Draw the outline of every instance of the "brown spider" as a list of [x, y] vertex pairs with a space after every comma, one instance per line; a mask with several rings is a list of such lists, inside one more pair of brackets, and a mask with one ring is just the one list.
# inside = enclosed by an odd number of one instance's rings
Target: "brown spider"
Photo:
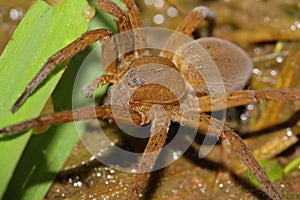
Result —
[[[127, 12], [123, 11], [113, 2], [109, 0], [96, 0], [97, 5], [104, 11], [115, 17], [119, 34], [115, 40], [112, 31], [105, 29], [100, 29], [87, 32], [72, 43], [52, 56], [28, 85], [20, 97], [13, 106], [11, 110], [15, 112], [25, 100], [56, 66], [58, 64], [73, 56], [94, 42], [102, 39], [102, 56], [106, 74], [96, 79], [83, 90], [85, 96], [89, 97], [98, 86], [108, 83], [112, 84], [108, 93], [108, 100], [105, 105], [49, 114], [1, 129], [0, 133], [14, 133], [37, 126], [63, 123], [78, 120], [90, 119], [96, 117], [103, 120], [113, 120], [128, 124], [134, 123], [140, 126], [146, 125], [152, 121], [151, 134], [134, 176], [133, 184], [128, 193], [127, 199], [138, 199], [147, 181], [147, 176], [153, 167], [159, 154], [165, 143], [170, 121], [178, 122], [202, 131], [213, 133], [224, 139], [228, 139], [234, 149], [264, 188], [269, 197], [273, 199], [283, 199], [239, 136], [219, 120], [205, 113], [256, 102], [262, 99], [277, 101], [295, 101], [300, 100], [300, 90], [279, 90], [271, 89], [252, 91], [254, 90], [240, 90], [249, 78], [252, 67], [251, 61], [244, 51], [230, 42], [215, 38], [200, 39], [184, 44], [179, 35], [191, 35], [200, 22], [206, 18], [211, 26], [214, 20], [214, 13], [204, 6], [197, 7], [191, 11], [176, 30], [180, 34], [175, 34], [169, 38], [158, 56], [150, 56], [148, 50], [144, 48], [146, 41], [139, 12], [133, 0], [122, 0], [127, 8]], [[222, 79], [213, 80], [216, 76], [210, 70], [211, 65], [216, 65]], [[201, 58], [197, 52], [200, 45], [205, 50]], [[120, 66], [118, 62], [117, 55], [120, 55]], [[172, 53], [172, 49], [176, 49], [176, 54]]]

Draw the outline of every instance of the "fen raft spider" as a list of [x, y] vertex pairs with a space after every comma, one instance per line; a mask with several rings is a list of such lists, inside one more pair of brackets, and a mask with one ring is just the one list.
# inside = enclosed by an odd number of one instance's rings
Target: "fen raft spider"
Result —
[[[59, 112], [45, 115], [1, 129], [0, 133], [7, 134], [19, 132], [37, 126], [63, 123], [75, 120], [82, 120], [94, 118], [96, 113], [96, 118], [104, 120], [119, 120], [126, 124], [131, 120], [140, 127], [152, 122], [151, 133], [143, 154], [139, 160], [137, 172], [145, 172], [134, 174], [133, 183], [128, 192], [126, 199], [138, 199], [147, 183], [147, 177], [165, 143], [169, 126], [171, 121], [181, 123], [202, 131], [214, 133], [222, 139], [227, 139], [246, 165], [262, 185], [268, 196], [273, 199], [283, 199], [240, 137], [226, 125], [206, 113], [233, 107], [254, 103], [259, 100], [284, 101], [300, 101], [300, 90], [294, 89], [279, 90], [273, 89], [255, 90], [241, 90], [249, 77], [252, 70], [252, 65], [251, 61], [244, 51], [230, 42], [215, 38], [208, 38], [198, 39], [188, 45], [184, 45], [180, 50], [184, 56], [180, 57], [167, 50], [162, 50], [158, 56], [150, 56], [148, 50], [138, 47], [144, 47], [146, 42], [145, 36], [142, 31], [135, 32], [131, 30], [143, 28], [140, 14], [133, 0], [121, 0], [128, 7], [126, 12], [113, 2], [109, 0], [96, 0], [97, 5], [104, 11], [114, 16], [118, 28], [119, 36], [115, 38], [112, 32], [106, 29], [99, 29], [87, 32], [72, 43], [52, 56], [28, 85], [20, 97], [13, 106], [11, 110], [15, 112], [27, 98], [58, 64], [73, 56], [95, 42], [102, 39], [102, 57], [106, 75], [101, 76], [85, 87], [83, 91], [85, 96], [90, 97], [99, 85], [111, 84], [109, 94], [110, 100], [104, 105], [93, 107], [86, 107], [75, 110]], [[192, 65], [186, 62], [185, 57], [193, 53], [191, 47], [194, 44], [202, 46], [217, 67], [222, 77], [221, 81], [225, 89], [223, 94], [211, 93], [211, 88], [205, 83], [202, 66], [198, 65]], [[192, 10], [176, 30], [177, 32], [190, 36], [201, 21], [207, 20], [210, 28], [214, 21], [214, 13], [206, 7], [199, 6]], [[165, 49], [177, 48], [178, 39], [175, 34], [165, 42]], [[113, 94], [121, 90], [125, 94], [131, 94], [129, 101], [121, 96], [115, 100]], [[195, 57], [192, 63], [194, 64], [206, 59], [202, 57]], [[153, 79], [163, 80], [164, 85], [153, 83]], [[110, 60], [114, 56], [119, 59]], [[216, 83], [213, 87], [219, 87]], [[185, 105], [181, 107], [183, 101]], [[236, 73], [227, 73], [232, 71]]]

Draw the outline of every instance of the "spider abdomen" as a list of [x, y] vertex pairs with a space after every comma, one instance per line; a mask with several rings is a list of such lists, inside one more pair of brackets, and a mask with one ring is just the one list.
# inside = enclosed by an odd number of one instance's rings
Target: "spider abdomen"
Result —
[[179, 56], [175, 54], [174, 59], [184, 77], [192, 85], [196, 92], [208, 94], [216, 94], [228, 92], [243, 88], [250, 76], [252, 71], [252, 62], [249, 56], [239, 47], [232, 43], [222, 39], [213, 37], [211, 38], [203, 38], [184, 44], [178, 51]]

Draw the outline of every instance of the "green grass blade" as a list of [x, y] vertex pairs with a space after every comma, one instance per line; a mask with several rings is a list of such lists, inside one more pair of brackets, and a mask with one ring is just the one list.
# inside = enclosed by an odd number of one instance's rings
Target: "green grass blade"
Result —
[[[3, 199], [42, 199], [45, 195], [52, 183], [52, 181], [60, 170], [66, 159], [74, 148], [79, 138], [73, 123], [63, 124], [64, 125], [52, 126], [47, 132], [37, 135], [33, 135], [26, 147], [26, 148], [19, 162], [8, 188]], [[56, 88], [53, 94], [53, 100], [55, 103], [55, 109], [60, 110], [69, 106], [70, 108], [72, 92], [72, 84], [68, 84], [72, 78], [76, 75], [76, 66], [77, 62], [72, 61]], [[67, 101], [61, 101], [63, 97]], [[63, 92], [63, 94], [67, 96], [62, 96]]]
[[[84, 32], [88, 28], [88, 23], [83, 15], [84, 8], [88, 5], [87, 1], [83, 1], [63, 0], [59, 5], [51, 6], [44, 1], [39, 0], [34, 3], [21, 22], [3, 53], [0, 60], [0, 86], [1, 90], [0, 109], [0, 128], [26, 119], [38, 116], [46, 101], [55, 87], [62, 74], [62, 71], [54, 74], [27, 100], [17, 113], [13, 114], [10, 112], [10, 108], [32, 78], [51, 55], [74, 40]], [[30, 131], [21, 135], [6, 137], [8, 136], [0, 136], [0, 164], [1, 168], [0, 173], [0, 198], [2, 198], [22, 153], [30, 137]]]
[[[87, 30], [88, 24], [83, 14], [84, 10], [88, 4], [86, 0], [82, 1], [62, 0], [60, 4], [56, 6], [50, 6], [44, 1], [40, 1], [35, 2], [23, 19], [10, 42], [7, 46], [1, 57], [0, 64], [0, 84], [2, 97], [0, 100], [0, 128], [27, 119], [38, 116], [48, 98], [54, 89], [61, 76], [63, 71], [53, 73], [37, 91], [32, 95], [28, 99], [20, 109], [14, 114], [10, 113], [10, 108], [28, 83], [50, 56], [73, 41]], [[50, 128], [47, 132], [40, 135], [33, 135], [29, 142], [31, 135], [31, 131], [17, 135], [9, 136], [0, 136], [0, 154], [1, 158], [0, 163], [1, 168], [0, 173], [0, 200], [5, 194], [4, 199], [42, 199], [45, 195], [53, 180], [77, 142], [78, 136], [73, 124], [71, 123]], [[76, 76], [76, 67], [79, 67], [78, 59], [73, 59], [63, 78], [54, 93], [54, 102], [56, 110], [60, 110], [71, 109], [71, 100], [72, 84], [71, 80]], [[113, 17], [100, 11], [97, 18], [93, 19], [94, 23], [92, 29], [104, 27], [113, 27], [115, 31]], [[86, 52], [80, 53], [84, 58]]]

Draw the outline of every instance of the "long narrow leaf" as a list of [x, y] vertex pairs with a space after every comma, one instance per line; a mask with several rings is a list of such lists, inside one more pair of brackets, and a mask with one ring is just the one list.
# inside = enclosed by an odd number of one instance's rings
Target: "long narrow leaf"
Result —
[[[38, 116], [46, 101], [55, 87], [63, 71], [54, 74], [32, 95], [28, 99], [20, 109], [14, 114], [10, 113], [10, 108], [28, 83], [50, 56], [60, 49], [74, 40], [83, 33], [87, 29], [88, 23], [83, 14], [83, 10], [88, 5], [87, 1], [62, 0], [58, 5], [54, 6], [49, 5], [46, 1], [39, 0], [34, 3], [21, 22], [5, 50], [1, 56], [0, 65], [0, 86], [1, 90], [0, 109], [0, 128], [26, 119]], [[15, 168], [30, 137], [30, 131], [20, 135], [8, 137], [3, 135], [0, 138], [0, 198], [2, 197], [13, 174]]]

